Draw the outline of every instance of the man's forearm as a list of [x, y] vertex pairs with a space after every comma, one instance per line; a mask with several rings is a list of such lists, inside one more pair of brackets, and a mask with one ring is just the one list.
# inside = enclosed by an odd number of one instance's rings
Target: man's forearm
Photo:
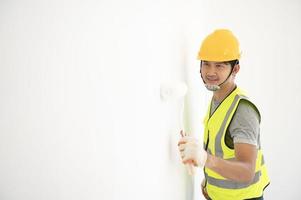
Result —
[[252, 181], [254, 177], [255, 172], [255, 168], [253, 164], [251, 163], [235, 160], [225, 160], [215, 156], [209, 155], [208, 156], [205, 166], [206, 167], [214, 171], [227, 179], [233, 180], [234, 181], [247, 183]]

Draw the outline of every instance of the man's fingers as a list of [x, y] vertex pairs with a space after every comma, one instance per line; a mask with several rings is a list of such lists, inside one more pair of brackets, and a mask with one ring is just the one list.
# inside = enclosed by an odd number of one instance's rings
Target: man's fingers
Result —
[[191, 164], [195, 165], [195, 163], [193, 159], [185, 159], [185, 157], [184, 157], [182, 162], [185, 164]]
[[181, 158], [183, 159], [185, 156], [184, 151], [180, 151]]
[[198, 141], [196, 139], [190, 136], [185, 136], [181, 138], [180, 139], [178, 143], [178, 145], [182, 144], [183, 143], [195, 143]]
[[182, 145], [180, 144], [185, 144], [187, 142], [182, 140], [181, 140], [178, 142], [178, 146]]
[[183, 138], [185, 135], [186, 134], [182, 131], [184, 130], [181, 130], [180, 133]]
[[187, 145], [186, 143], [183, 143], [178, 146], [179, 151], [184, 151]]

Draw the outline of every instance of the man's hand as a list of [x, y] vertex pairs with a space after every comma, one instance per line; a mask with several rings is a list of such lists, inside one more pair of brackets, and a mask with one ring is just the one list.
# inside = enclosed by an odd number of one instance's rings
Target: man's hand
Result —
[[203, 167], [205, 165], [207, 158], [207, 152], [203, 149], [201, 144], [194, 138], [189, 136], [183, 136], [185, 137], [181, 138], [178, 144], [179, 150], [182, 158], [182, 162], [185, 164], [187, 163], [191, 163], [195, 166], [199, 167]]

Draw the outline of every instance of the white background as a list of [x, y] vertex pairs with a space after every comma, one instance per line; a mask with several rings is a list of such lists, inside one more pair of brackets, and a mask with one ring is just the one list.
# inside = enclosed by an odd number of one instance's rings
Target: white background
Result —
[[0, 200], [104, 199], [108, 200], [131, 199], [202, 199], [199, 186], [202, 176], [200, 169], [193, 181], [179, 161], [176, 146], [178, 136], [181, 101], [167, 102], [160, 101], [160, 85], [164, 82], [186, 81], [190, 89], [185, 99], [185, 129], [202, 140], [202, 119], [211, 94], [204, 89], [199, 74], [199, 63], [196, 59], [198, 49], [204, 37], [217, 28], [230, 28], [240, 40], [242, 52], [241, 70], [237, 77], [237, 84], [247, 90], [262, 112], [261, 140], [272, 184], [265, 191], [265, 199], [298, 199], [300, 195], [299, 187], [301, 183], [299, 147], [300, 92], [301, 86], [299, 76], [301, 65], [298, 59], [301, 51], [301, 36], [300, 19], [301, 2], [297, 0], [253, 0], [239, 1], [195, 0], [181, 1], [153, 0], [67, 1], [6, 1], [2, 0], [0, 4]]

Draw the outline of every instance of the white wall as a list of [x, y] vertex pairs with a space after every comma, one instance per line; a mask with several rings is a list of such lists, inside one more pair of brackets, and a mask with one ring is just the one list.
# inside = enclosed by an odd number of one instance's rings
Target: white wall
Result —
[[[191, 181], [173, 153], [176, 147], [175, 137], [171, 137], [171, 125], [164, 122], [168, 105], [161, 104], [159, 92], [161, 80], [180, 78], [181, 58], [173, 59], [180, 54], [180, 34], [176, 12], [179, 6], [174, 3], [174, 9], [165, 1], [90, 1], [66, 1], [2, 1], [0, 5], [0, 36], [1, 40], [0, 55], [1, 106], [0, 125], [0, 199], [6, 200], [25, 199], [36, 200], [47, 199], [184, 199], [190, 195], [188, 186]], [[170, 73], [173, 68], [176, 74]]]
[[[261, 109], [263, 118], [261, 131], [263, 147], [272, 182], [265, 194], [266, 199], [297, 199], [300, 180], [298, 150], [298, 115], [300, 111], [300, 88], [298, 54], [300, 50], [300, 1], [262, 1], [202, 1], [192, 0], [184, 2], [180, 1], [90, 1], [80, 2], [66, 0], [62, 1], [4, 1], [0, 3], [0, 95], [0, 199], [180, 199], [192, 199], [192, 181], [178, 160], [175, 145], [177, 138], [179, 103], [171, 104], [161, 102], [159, 97], [160, 83], [171, 80], [185, 80], [190, 86], [186, 101], [185, 129], [201, 138], [202, 127], [201, 122], [210, 94], [204, 88], [198, 74], [199, 63], [195, 59], [201, 41], [212, 29], [223, 27], [232, 29], [241, 41], [243, 53], [240, 73], [237, 81], [239, 85], [248, 90]], [[194, 189], [195, 198], [200, 199], [199, 183], [203, 175], [198, 171]]]

